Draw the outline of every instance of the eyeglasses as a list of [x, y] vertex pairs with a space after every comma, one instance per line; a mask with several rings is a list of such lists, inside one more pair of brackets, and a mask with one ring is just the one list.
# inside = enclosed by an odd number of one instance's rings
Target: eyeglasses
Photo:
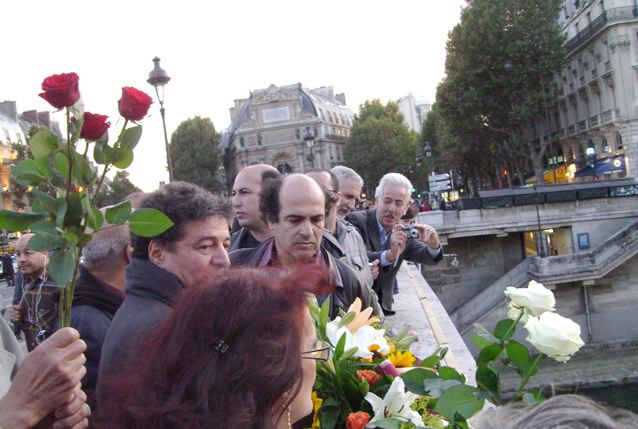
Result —
[[327, 361], [330, 357], [330, 351], [331, 347], [329, 343], [321, 340], [317, 340], [315, 344], [314, 349], [309, 351], [303, 352], [301, 354], [302, 359], [309, 359], [323, 361]]

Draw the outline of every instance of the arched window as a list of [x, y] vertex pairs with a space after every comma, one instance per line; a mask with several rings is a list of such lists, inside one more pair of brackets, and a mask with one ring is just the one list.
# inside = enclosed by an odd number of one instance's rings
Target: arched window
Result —
[[621, 134], [619, 132], [616, 136], [616, 148], [617, 150], [621, 150], [624, 148]]

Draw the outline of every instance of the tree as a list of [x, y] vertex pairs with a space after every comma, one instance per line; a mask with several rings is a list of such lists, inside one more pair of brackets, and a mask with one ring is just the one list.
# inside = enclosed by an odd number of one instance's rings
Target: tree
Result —
[[448, 130], [438, 135], [446, 135], [446, 140], [441, 142], [447, 148], [465, 153], [465, 149], [454, 143], [480, 145], [484, 147], [474, 152], [495, 155], [491, 166], [482, 165], [481, 176], [493, 176], [507, 164], [510, 170], [520, 170], [532, 166], [538, 179], [542, 181], [544, 159], [552, 141], [550, 118], [557, 102], [557, 88], [553, 80], [561, 70], [565, 56], [563, 46], [564, 38], [558, 24], [560, 1], [531, 2], [527, 0], [474, 0], [462, 11], [461, 22], [451, 31], [447, 45], [446, 77], [437, 90], [437, 103], [442, 120], [440, 125]]
[[223, 162], [219, 149], [220, 137], [210, 119], [197, 116], [181, 123], [172, 135], [169, 148], [172, 159], [174, 179], [189, 182], [200, 186], [212, 192], [218, 192], [223, 189], [223, 184], [219, 179], [218, 170]]
[[136, 192], [142, 192], [142, 190], [133, 184], [129, 179], [129, 173], [125, 170], [121, 170], [116, 173], [113, 180], [101, 190], [96, 199], [96, 205], [100, 207], [115, 205], [123, 201], [128, 196]]
[[408, 130], [403, 123], [403, 116], [394, 102], [388, 102], [384, 107], [379, 100], [375, 99], [362, 104], [353, 124], [351, 135], [344, 149], [344, 158], [346, 165], [354, 169], [363, 177], [368, 194], [374, 188], [382, 176], [389, 172], [399, 172], [411, 178], [410, 167], [415, 165], [415, 160], [417, 153], [417, 134]]

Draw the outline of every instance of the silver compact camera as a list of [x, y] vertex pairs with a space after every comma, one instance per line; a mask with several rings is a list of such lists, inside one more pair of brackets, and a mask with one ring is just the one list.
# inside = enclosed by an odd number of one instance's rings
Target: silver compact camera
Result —
[[401, 230], [407, 234], [410, 238], [417, 239], [420, 237], [420, 231], [417, 227], [413, 226], [403, 226], [402, 225]]

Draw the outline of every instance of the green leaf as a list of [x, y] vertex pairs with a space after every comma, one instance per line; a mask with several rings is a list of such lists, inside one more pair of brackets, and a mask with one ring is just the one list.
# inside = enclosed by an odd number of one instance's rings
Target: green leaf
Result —
[[59, 198], [56, 200], [57, 204], [56, 221], [56, 225], [59, 227], [63, 227], [67, 209], [67, 204], [64, 198]]
[[47, 159], [52, 152], [58, 148], [58, 139], [49, 129], [42, 127], [38, 129], [38, 130], [29, 141], [29, 146], [33, 155], [36, 160]]
[[39, 213], [49, 213], [55, 215], [57, 211], [57, 207], [55, 198], [37, 189], [33, 189], [32, 192], [35, 198], [32, 204], [32, 211]]
[[435, 368], [438, 363], [440, 362], [440, 358], [438, 354], [434, 354], [424, 359], [420, 362], [418, 366], [422, 367]]
[[494, 335], [498, 338], [504, 341], [510, 338], [514, 334], [516, 329], [515, 325], [515, 321], [510, 319], [505, 319], [498, 322], [494, 330]]
[[101, 164], [110, 164], [111, 162], [113, 149], [105, 142], [97, 141], [94, 147], [93, 156], [96, 163]]
[[429, 370], [422, 368], [416, 368], [401, 374], [401, 377], [405, 384], [406, 389], [411, 392], [421, 395], [427, 394], [424, 388], [424, 380], [438, 378], [436, 374]]
[[43, 219], [45, 215], [38, 213], [24, 213], [5, 210], [0, 210], [0, 228], [5, 229], [11, 232], [27, 230], [34, 223]]
[[334, 357], [335, 361], [340, 359], [340, 358], [344, 351], [346, 339], [346, 333], [344, 333], [340, 338], [335, 348], [334, 353]]
[[136, 234], [143, 237], [153, 237], [159, 235], [167, 230], [175, 224], [164, 214], [158, 210], [150, 208], [142, 208], [133, 212], [129, 218], [129, 226], [131, 231]]
[[473, 342], [477, 347], [480, 350], [493, 344], [493, 343], [483, 337], [479, 335], [473, 335], [471, 338]]
[[120, 143], [120, 146], [131, 150], [132, 151], [137, 145], [142, 135], [142, 125], [138, 125], [127, 129], [122, 132]]
[[445, 380], [438, 378], [433, 379], [428, 379], [424, 381], [424, 389], [427, 395], [436, 398], [440, 397], [444, 391], [454, 386], [462, 384], [459, 380]]
[[81, 185], [86, 187], [93, 179], [95, 172], [91, 168], [87, 159], [83, 156], [73, 149], [73, 154], [74, 164], [73, 168], [72, 175], [77, 181], [77, 183]]
[[525, 346], [520, 343], [510, 339], [506, 346], [506, 353], [511, 362], [516, 366], [517, 370], [521, 375], [525, 374], [528, 368], [530, 363], [530, 359], [529, 350]]
[[467, 420], [483, 408], [484, 400], [476, 398], [476, 388], [465, 385], [459, 385], [450, 388], [444, 392], [439, 398], [435, 407], [435, 411], [447, 418], [454, 419], [457, 413]]
[[482, 350], [479, 354], [477, 360], [477, 364], [482, 365], [492, 361], [497, 358], [502, 351], [502, 347], [498, 344], [494, 344], [487, 347]]
[[80, 228], [82, 224], [83, 217], [83, 213], [81, 201], [81, 197], [76, 193], [72, 193], [67, 197], [68, 204], [63, 223], [64, 227], [76, 227]]
[[342, 327], [346, 326], [352, 322], [355, 319], [356, 315], [356, 314], [353, 310], [352, 312], [349, 312], [342, 317], [340, 323], [338, 324]]
[[64, 231], [63, 234], [64, 239], [69, 243], [73, 245], [77, 245], [79, 241], [79, 237], [74, 233], [70, 231]]
[[62, 240], [58, 237], [49, 235], [44, 235], [39, 233], [35, 233], [29, 240], [28, 244], [28, 248], [35, 251], [39, 252], [43, 252], [57, 247], [62, 244]]
[[110, 224], [117, 224], [119, 225], [125, 223], [129, 218], [131, 214], [131, 205], [130, 201], [125, 201], [117, 205], [107, 208], [105, 212], [106, 221]]
[[355, 354], [358, 350], [358, 347], [352, 347], [344, 352], [341, 357], [342, 360], [348, 359], [355, 355]]
[[26, 186], [36, 186], [39, 184], [52, 178], [52, 174], [48, 163], [48, 159], [46, 158], [41, 160], [35, 160], [29, 159], [19, 162], [12, 170], [12, 174], [15, 180], [20, 184]]
[[446, 380], [455, 380], [464, 381], [464, 376], [460, 374], [453, 368], [445, 366], [446, 367], [441, 367], [438, 372], [440, 377]]
[[52, 252], [47, 268], [53, 278], [60, 287], [65, 287], [72, 276], [77, 256], [77, 248], [73, 247], [68, 249], [63, 249], [58, 251]]
[[99, 209], [95, 208], [91, 208], [87, 219], [87, 223], [90, 228], [94, 231], [99, 230], [103, 224], [104, 220], [103, 214]]
[[378, 420], [374, 422], [375, 427], [385, 429], [400, 429], [401, 425], [401, 423], [399, 420], [390, 418], [391, 419], [384, 419]]
[[490, 368], [486, 366], [480, 366], [477, 368], [476, 375], [477, 387], [481, 390], [488, 392], [495, 397], [500, 398], [499, 386], [499, 379], [497, 374]]
[[42, 220], [32, 224], [30, 228], [32, 232], [41, 234], [42, 235], [47, 235], [52, 237], [56, 237], [59, 235], [54, 222], [46, 220]]
[[120, 169], [125, 169], [130, 166], [133, 161], [133, 151], [126, 147], [117, 147], [112, 150], [111, 159], [112, 164], [116, 167]]
[[68, 180], [69, 170], [69, 161], [67, 156], [63, 152], [59, 152], [55, 154], [54, 163], [59, 174], [65, 181]]
[[321, 306], [321, 310], [320, 315], [321, 326], [325, 327], [327, 325], [330, 311], [331, 301], [332, 299], [329, 295], [329, 297], [325, 299]]

